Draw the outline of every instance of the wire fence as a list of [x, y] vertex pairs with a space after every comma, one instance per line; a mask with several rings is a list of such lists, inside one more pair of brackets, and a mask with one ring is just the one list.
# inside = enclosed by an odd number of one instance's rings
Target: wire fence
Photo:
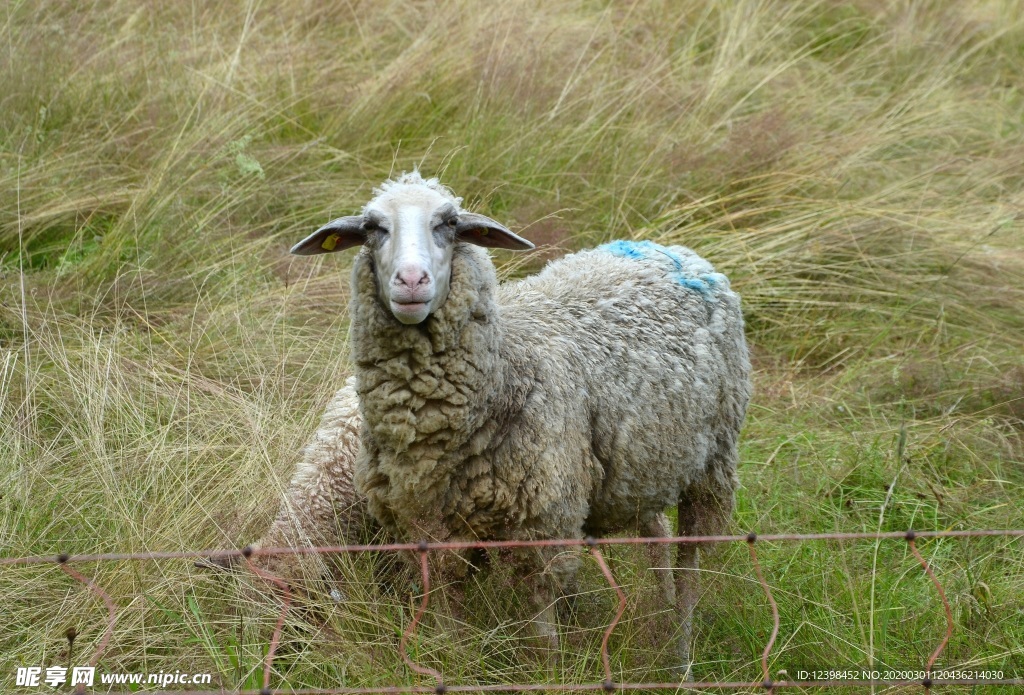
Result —
[[[88, 663], [95, 668], [112, 640], [118, 609], [112, 598], [98, 583], [69, 566], [74, 563], [182, 559], [210, 560], [238, 559], [253, 573], [280, 590], [283, 600], [263, 666], [263, 688], [256, 690], [236, 689], [149, 691], [182, 695], [209, 695], [231, 693], [242, 695], [360, 695], [402, 693], [534, 692], [607, 692], [716, 689], [725, 690], [757, 690], [770, 693], [784, 689], [887, 686], [919, 686], [927, 693], [934, 687], [955, 685], [1024, 686], [1024, 677], [998, 678], [959, 677], [957, 668], [933, 669], [954, 632], [953, 615], [944, 588], [917, 547], [916, 540], [933, 538], [1024, 537], [1024, 529], [1008, 530], [910, 531], [903, 532], [737, 535], [481, 541], [471, 542], [364, 544], [285, 548], [89, 554], [0, 558], [0, 567], [54, 563], [104, 602], [108, 612], [107, 627]], [[567, 683], [448, 684], [438, 671], [415, 662], [406, 650], [430, 604], [431, 589], [429, 554], [433, 551], [520, 548], [527, 547], [587, 548], [618, 600], [617, 612], [605, 630], [599, 651], [605, 678], [601, 682]], [[779, 610], [758, 559], [756, 547], [759, 542], [799, 542], [820, 540], [904, 540], [941, 599], [945, 617], [946, 631], [936, 637], [936, 647], [914, 679], [859, 678], [827, 680], [771, 680], [768, 661], [780, 629]], [[716, 544], [745, 543], [748, 547], [751, 565], [772, 612], [773, 627], [761, 655], [761, 681], [726, 681], [618, 682], [614, 681], [608, 643], [626, 608], [627, 597], [604, 558], [601, 547], [616, 545], [693, 544]], [[284, 624], [292, 603], [292, 589], [283, 578], [253, 564], [253, 557], [278, 555], [345, 554], [368, 552], [417, 553], [423, 590], [419, 606], [397, 645], [401, 658], [412, 671], [433, 682], [428, 685], [400, 685], [373, 687], [293, 688], [271, 688], [274, 660], [280, 643]], [[79, 695], [89, 692], [81, 683], [73, 691]]]

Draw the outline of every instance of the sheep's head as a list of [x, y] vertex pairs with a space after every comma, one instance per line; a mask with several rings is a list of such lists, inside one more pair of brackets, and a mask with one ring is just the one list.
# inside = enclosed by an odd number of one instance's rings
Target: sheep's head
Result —
[[300, 256], [339, 251], [364, 244], [372, 253], [379, 301], [403, 324], [418, 324], [443, 305], [448, 295], [453, 251], [456, 243], [468, 243], [486, 247], [522, 250], [533, 248], [533, 243], [518, 236], [490, 218], [461, 210], [461, 201], [435, 179], [424, 180], [416, 171], [382, 185], [360, 215], [343, 217], [330, 222], [293, 247], [291, 252]]

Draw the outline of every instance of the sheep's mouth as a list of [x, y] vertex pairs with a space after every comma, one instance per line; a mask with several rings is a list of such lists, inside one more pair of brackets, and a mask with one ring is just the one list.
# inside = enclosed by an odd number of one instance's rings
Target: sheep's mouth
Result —
[[417, 311], [422, 308], [427, 306], [428, 302], [399, 302], [392, 300], [392, 306], [397, 307], [405, 311]]
[[393, 315], [402, 323], [411, 324], [419, 323], [425, 319], [429, 310], [429, 302], [400, 302], [392, 299], [390, 302], [390, 308]]

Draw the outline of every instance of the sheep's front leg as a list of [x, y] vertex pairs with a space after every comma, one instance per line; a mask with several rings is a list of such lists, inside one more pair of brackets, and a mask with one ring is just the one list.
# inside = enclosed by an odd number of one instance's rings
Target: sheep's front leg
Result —
[[527, 597], [531, 615], [531, 628], [533, 635], [549, 666], [553, 667], [558, 663], [560, 643], [556, 602], [564, 587], [572, 582], [580, 562], [577, 550], [528, 548], [517, 551], [515, 563], [518, 573], [526, 578]]
[[[457, 634], [465, 626], [467, 619], [465, 600], [466, 586], [469, 579], [478, 569], [473, 560], [480, 561], [473, 554], [462, 551], [434, 551], [429, 559], [430, 581], [432, 590], [436, 589], [438, 593], [438, 608], [436, 612], [437, 626], [442, 629], [450, 629]], [[445, 625], [445, 619], [451, 619], [450, 627]]]
[[529, 593], [528, 599], [532, 616], [531, 621], [531, 627], [540, 648], [547, 651], [548, 660], [553, 663], [557, 661], [560, 642], [559, 638], [557, 613], [555, 605], [557, 594], [553, 581], [542, 573], [537, 573], [530, 577], [528, 589]]

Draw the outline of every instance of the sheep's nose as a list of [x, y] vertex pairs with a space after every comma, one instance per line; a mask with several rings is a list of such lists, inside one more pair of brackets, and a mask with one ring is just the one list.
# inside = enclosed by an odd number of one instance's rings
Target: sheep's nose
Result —
[[431, 283], [429, 272], [421, 268], [405, 268], [397, 271], [393, 280], [393, 285], [403, 286], [412, 289]]

